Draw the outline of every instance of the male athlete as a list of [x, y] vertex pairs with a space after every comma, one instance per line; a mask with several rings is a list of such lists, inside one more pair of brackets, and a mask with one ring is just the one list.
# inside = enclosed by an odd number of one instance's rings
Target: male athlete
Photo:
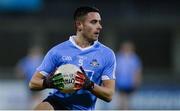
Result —
[[[41, 90], [47, 88], [55, 88], [54, 93], [50, 95], [34, 109], [38, 110], [44, 110], [42, 109], [49, 110], [91, 110], [95, 109], [95, 105], [97, 97], [105, 101], [110, 102], [112, 98], [115, 88], [115, 74], [116, 62], [114, 52], [110, 49], [102, 44], [98, 41], [98, 37], [102, 28], [101, 23], [101, 19], [100, 14], [98, 9], [93, 7], [80, 7], [76, 9], [74, 15], [74, 19], [76, 31], [76, 35], [70, 36], [69, 40], [66, 41], [56, 46], [49, 50], [44, 59], [41, 65], [38, 67], [36, 72], [29, 83], [29, 87], [33, 90]], [[55, 76], [51, 75], [55, 70], [59, 66], [64, 64], [72, 64], [77, 65], [81, 69], [83, 73], [77, 72], [76, 87], [74, 90], [77, 90], [74, 93], [68, 94], [63, 93], [56, 89], [63, 87], [61, 73]]]

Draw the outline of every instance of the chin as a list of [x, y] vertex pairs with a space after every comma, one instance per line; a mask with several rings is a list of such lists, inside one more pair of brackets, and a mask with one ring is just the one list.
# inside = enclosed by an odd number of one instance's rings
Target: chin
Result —
[[95, 41], [99, 39], [97, 38], [100, 36], [96, 36], [92, 39]]
[[89, 40], [90, 42], [94, 42], [94, 41], [98, 40], [98, 36], [92, 36], [94, 37], [90, 37]]
[[93, 41], [93, 42], [98, 40], [98, 38], [95, 38], [91, 40]]

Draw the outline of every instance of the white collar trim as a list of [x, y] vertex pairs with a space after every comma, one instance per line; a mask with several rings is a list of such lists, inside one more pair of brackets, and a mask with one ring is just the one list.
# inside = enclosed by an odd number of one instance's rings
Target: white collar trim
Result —
[[75, 35], [71, 36], [70, 35], [69, 41], [72, 42], [73, 45], [82, 51], [87, 50], [93, 47], [97, 44], [98, 40], [95, 41], [93, 45], [89, 46], [90, 47], [83, 48], [76, 44], [75, 40], [73, 39], [77, 36]]

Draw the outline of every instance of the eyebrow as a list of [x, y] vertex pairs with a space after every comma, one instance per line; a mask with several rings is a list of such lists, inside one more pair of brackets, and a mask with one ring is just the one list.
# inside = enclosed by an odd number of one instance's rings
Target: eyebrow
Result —
[[89, 21], [97, 21], [101, 22], [101, 18], [100, 20], [96, 19], [93, 19]]

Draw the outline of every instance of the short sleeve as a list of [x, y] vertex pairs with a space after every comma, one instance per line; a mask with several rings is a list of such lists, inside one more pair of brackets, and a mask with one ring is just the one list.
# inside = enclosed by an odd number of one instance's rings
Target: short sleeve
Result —
[[54, 51], [54, 50], [51, 49], [45, 56], [41, 64], [37, 69], [37, 71], [44, 75], [44, 76], [48, 76], [47, 75], [52, 73], [52, 71], [53, 73], [56, 68], [57, 61], [57, 57]]
[[105, 63], [104, 61], [105, 64], [102, 75], [102, 78], [100, 79], [104, 80], [115, 79], [115, 74], [116, 66], [116, 62], [115, 55], [113, 51], [109, 51], [108, 53], [107, 51], [105, 58]]

